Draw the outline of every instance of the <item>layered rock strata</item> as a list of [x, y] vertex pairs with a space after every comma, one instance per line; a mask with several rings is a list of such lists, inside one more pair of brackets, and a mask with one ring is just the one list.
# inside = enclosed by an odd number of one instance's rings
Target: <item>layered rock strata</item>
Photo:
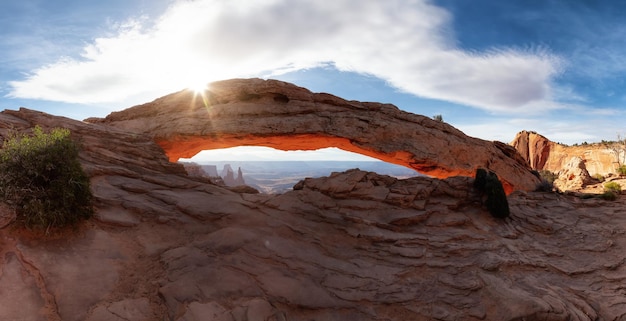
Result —
[[22, 109], [0, 113], [0, 136], [12, 131], [28, 132], [33, 126], [70, 128], [74, 137], [84, 142], [80, 161], [90, 176], [96, 200], [96, 217], [74, 229], [58, 231], [46, 237], [12, 227], [0, 229], [0, 315], [6, 320], [177, 320], [388, 320], [620, 320], [626, 318], [623, 284], [626, 280], [626, 218], [623, 214], [624, 198], [611, 202], [555, 194], [515, 192], [508, 197], [512, 215], [504, 220], [491, 218], [472, 189], [471, 177], [451, 177], [444, 180], [422, 177], [403, 180], [356, 170], [300, 181], [293, 191], [281, 195], [239, 194], [188, 176], [181, 165], [171, 163], [152, 137]]
[[618, 163], [614, 153], [608, 148], [601, 144], [594, 144], [574, 146], [568, 146], [556, 143], [541, 135], [534, 132], [522, 131], [516, 135], [516, 137], [510, 143], [534, 170], [548, 170], [555, 173], [565, 168], [568, 162], [574, 157], [581, 158], [584, 162], [586, 168], [590, 175], [599, 174], [605, 176], [612, 173], [616, 173]]
[[111, 114], [104, 119], [88, 120], [128, 131], [150, 135], [161, 146], [172, 161], [193, 156], [202, 150], [239, 146], [265, 146], [285, 150], [313, 150], [328, 147], [335, 147], [380, 159], [387, 162], [405, 166], [434, 177], [442, 178], [459, 175], [472, 177], [479, 166], [497, 172], [509, 194], [514, 190], [532, 190], [540, 183], [514, 149], [505, 144], [499, 144], [469, 137], [447, 123], [402, 111], [392, 105], [388, 104], [347, 101], [332, 95], [323, 93], [313, 93], [306, 89], [287, 83], [274, 80], [248, 79], [237, 79], [212, 83], [206, 92], [199, 94], [189, 91], [183, 91], [166, 96], [149, 103]]

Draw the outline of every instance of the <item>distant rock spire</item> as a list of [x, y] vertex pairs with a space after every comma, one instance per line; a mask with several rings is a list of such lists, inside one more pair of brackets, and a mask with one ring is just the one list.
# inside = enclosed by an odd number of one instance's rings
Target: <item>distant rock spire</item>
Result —
[[244, 185], [246, 184], [244, 179], [241, 167], [238, 168], [238, 173], [237, 177], [235, 181], [236, 181], [237, 185]]
[[244, 185], [246, 184], [243, 175], [241, 167], [238, 168], [238, 173], [236, 179], [234, 173], [234, 172], [230, 164], [225, 164], [221, 175], [224, 181], [225, 185], [230, 186], [237, 186]]

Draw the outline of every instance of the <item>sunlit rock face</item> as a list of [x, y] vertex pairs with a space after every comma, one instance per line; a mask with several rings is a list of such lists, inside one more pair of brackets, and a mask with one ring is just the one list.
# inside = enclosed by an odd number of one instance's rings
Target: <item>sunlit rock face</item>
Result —
[[510, 143], [529, 164], [534, 169], [540, 170], [544, 169], [551, 151], [554, 147], [555, 144], [543, 136], [534, 132], [526, 131], [521, 131], [516, 136], [512, 142]]
[[573, 146], [568, 146], [553, 142], [541, 135], [533, 132], [525, 131], [519, 132], [510, 144], [521, 154], [532, 168], [538, 170], [546, 170], [557, 173], [567, 167], [568, 162], [574, 157], [580, 158], [584, 161], [586, 169], [592, 176], [596, 174], [605, 175], [616, 172], [618, 165], [615, 155], [610, 149], [605, 146], [600, 144], [596, 144]]
[[512, 147], [470, 137], [446, 123], [403, 111], [390, 104], [348, 101], [326, 93], [313, 93], [306, 89], [282, 81], [255, 79], [235, 79], [212, 83], [206, 92], [199, 94], [186, 90], [160, 98], [152, 102], [110, 114], [104, 119], [91, 119], [90, 122], [101, 123], [129, 131], [148, 134], [163, 148], [171, 161], [191, 157], [203, 150], [240, 146], [265, 146], [283, 150], [313, 150], [328, 147], [336, 147], [414, 169], [424, 174], [439, 178], [455, 176], [473, 176], [477, 168], [482, 167], [495, 171], [501, 179], [508, 194], [514, 190], [533, 190], [539, 181], [530, 171], [529, 167]]

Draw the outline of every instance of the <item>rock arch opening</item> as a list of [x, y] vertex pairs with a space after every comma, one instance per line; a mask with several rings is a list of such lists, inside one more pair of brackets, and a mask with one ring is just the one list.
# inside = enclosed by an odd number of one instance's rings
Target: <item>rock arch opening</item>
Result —
[[203, 150], [191, 158], [182, 158], [178, 161], [184, 164], [189, 174], [199, 176], [207, 176], [216, 182], [229, 186], [246, 185], [250, 186], [261, 192], [271, 194], [282, 193], [293, 189], [296, 184], [304, 178], [328, 176], [335, 172], [342, 172], [356, 168], [401, 179], [421, 175], [417, 172], [404, 166], [384, 162], [377, 159], [346, 151], [336, 148], [327, 148], [311, 151], [283, 151], [268, 147], [248, 146], [209, 150]]
[[150, 135], [163, 149], [172, 162], [182, 158], [189, 158], [203, 150], [243, 146], [265, 146], [283, 150], [315, 150], [328, 147], [334, 147], [376, 158], [389, 163], [405, 166], [432, 177], [445, 178], [452, 176], [474, 176], [477, 168], [484, 168], [497, 172], [508, 194], [516, 189], [533, 191], [540, 180], [532, 174], [529, 166], [514, 148], [503, 143], [492, 142], [470, 137], [448, 124], [423, 116], [409, 113], [389, 104], [348, 101], [332, 95], [323, 93], [313, 93], [304, 88], [280, 81], [256, 79], [235, 79], [211, 83], [201, 99], [192, 91], [186, 90], [163, 97], [149, 103], [111, 114], [100, 121], [114, 127]]

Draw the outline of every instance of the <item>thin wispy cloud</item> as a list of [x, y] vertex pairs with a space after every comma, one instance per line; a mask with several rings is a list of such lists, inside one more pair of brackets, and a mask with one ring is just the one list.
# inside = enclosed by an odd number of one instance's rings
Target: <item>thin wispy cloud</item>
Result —
[[159, 17], [138, 17], [122, 23], [108, 35], [89, 42], [77, 58], [60, 57], [53, 63], [34, 69], [23, 79], [10, 82], [10, 97], [81, 103], [103, 103], [124, 101], [139, 103], [198, 83], [236, 77], [265, 76], [332, 63], [337, 69], [373, 75], [385, 80], [392, 86], [421, 97], [434, 98], [494, 111], [527, 111], [546, 107], [559, 108], [559, 104], [551, 103], [553, 93], [552, 80], [559, 74], [562, 64], [560, 58], [545, 51], [504, 49], [481, 52], [468, 52], [458, 48], [451, 26], [453, 18], [449, 13], [425, 0], [398, 0], [376, 1], [338, 0], [327, 2], [308, 0], [276, 0], [258, 1], [236, 0], [208, 0], [204, 1], [177, 1]]

